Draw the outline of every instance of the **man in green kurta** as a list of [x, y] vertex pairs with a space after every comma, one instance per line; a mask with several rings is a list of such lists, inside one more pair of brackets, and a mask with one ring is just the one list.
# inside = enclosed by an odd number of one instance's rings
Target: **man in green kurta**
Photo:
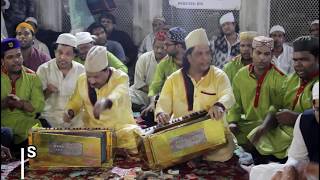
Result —
[[186, 47], [185, 42], [184, 40], [187, 34], [186, 30], [180, 27], [173, 27], [168, 31], [167, 36], [165, 42], [165, 49], [168, 55], [157, 65], [156, 70], [149, 88], [148, 96], [150, 97], [150, 103], [147, 108], [146, 108], [142, 111], [142, 115], [144, 115], [149, 112], [153, 112], [155, 108], [155, 101], [157, 96], [159, 95], [166, 80], [172, 73], [176, 71], [182, 67], [182, 62]]
[[240, 35], [240, 55], [239, 55], [234, 58], [229, 62], [226, 64], [225, 64], [223, 69], [224, 71], [227, 75], [231, 83], [232, 83], [234, 77], [239, 70], [243, 67], [252, 63], [252, 44], [253, 38], [257, 36], [257, 32], [253, 31], [247, 31], [245, 32], [241, 32]]
[[[233, 79], [233, 87], [236, 103], [228, 113], [227, 119], [231, 130], [236, 135], [239, 145], [243, 145], [246, 150], [251, 151], [248, 147], [248, 142], [247, 135], [255, 128], [261, 124], [271, 109], [270, 107], [279, 99], [280, 88], [285, 79], [285, 75], [273, 65], [271, 63], [272, 57], [273, 39], [262, 36], [258, 36], [253, 39], [253, 53], [252, 64], [251, 64], [240, 69]], [[240, 116], [244, 113], [244, 117]]]
[[[287, 156], [287, 151], [291, 143], [293, 136], [293, 128], [296, 120], [300, 113], [308, 109], [312, 108], [312, 87], [319, 79], [319, 38], [308, 36], [298, 37], [293, 43], [294, 51], [293, 57], [295, 73], [291, 74], [285, 81], [281, 89], [280, 96], [280, 101], [276, 104], [274, 104], [273, 113], [264, 120], [263, 124], [258, 127], [249, 134], [251, 141], [255, 146], [258, 152], [263, 155], [269, 154], [276, 149], [279, 150], [275, 154], [276, 157], [282, 158]], [[276, 138], [275, 142], [271, 141]]]
[[186, 31], [182, 28], [178, 27], [174, 27], [169, 30], [167, 35], [168, 35], [166, 40], [165, 43], [165, 47], [168, 54], [157, 66], [152, 82], [149, 88], [149, 91], [148, 96], [155, 96], [159, 94], [160, 93], [165, 81], [166, 81], [167, 77], [177, 70], [182, 67], [182, 61], [185, 50], [185, 44], [184, 39], [187, 35]]
[[13, 38], [8, 38], [1, 41], [1, 111], [1, 126], [12, 128], [14, 136], [14, 144], [18, 146], [27, 144], [28, 131], [37, 124], [41, 126], [40, 120], [35, 119], [35, 114], [42, 111], [44, 107], [44, 94], [43, 96], [41, 81], [35, 73], [27, 68], [23, 67], [23, 59], [20, 48], [20, 45], [17, 39]]

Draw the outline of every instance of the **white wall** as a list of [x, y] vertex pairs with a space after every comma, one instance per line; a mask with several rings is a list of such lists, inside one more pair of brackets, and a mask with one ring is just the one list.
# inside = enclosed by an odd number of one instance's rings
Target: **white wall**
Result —
[[270, 17], [270, 0], [242, 0], [241, 4], [240, 17], [240, 31], [256, 31], [261, 35], [267, 35], [269, 31]]
[[162, 0], [134, 0], [133, 15], [133, 32], [134, 36], [133, 39], [137, 45], [138, 44], [139, 44], [148, 33], [152, 32], [152, 21], [155, 16], [163, 15], [162, 14]]

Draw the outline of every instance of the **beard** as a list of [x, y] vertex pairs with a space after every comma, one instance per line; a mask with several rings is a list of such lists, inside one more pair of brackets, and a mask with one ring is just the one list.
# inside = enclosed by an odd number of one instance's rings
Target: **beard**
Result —
[[15, 71], [10, 71], [11, 74], [20, 75], [22, 72], [22, 70], [19, 70]]

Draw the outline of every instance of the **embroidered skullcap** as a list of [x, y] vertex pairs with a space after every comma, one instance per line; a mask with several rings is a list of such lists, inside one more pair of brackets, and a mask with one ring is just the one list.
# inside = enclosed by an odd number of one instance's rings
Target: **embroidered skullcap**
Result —
[[170, 29], [168, 33], [168, 38], [172, 41], [180, 43], [183, 43], [187, 34], [186, 30], [180, 27], [174, 27]]
[[258, 36], [254, 38], [252, 44], [252, 46], [253, 48], [265, 46], [271, 49], [275, 48], [274, 47], [274, 43], [273, 39], [268, 37], [262, 36]]

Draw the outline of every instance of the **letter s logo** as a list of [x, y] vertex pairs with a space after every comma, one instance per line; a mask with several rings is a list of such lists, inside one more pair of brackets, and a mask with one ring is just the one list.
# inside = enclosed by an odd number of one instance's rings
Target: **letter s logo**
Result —
[[27, 149], [27, 157], [33, 159], [31, 158], [35, 158], [37, 155], [37, 151], [36, 153], [37, 149], [35, 146], [28, 146]]

